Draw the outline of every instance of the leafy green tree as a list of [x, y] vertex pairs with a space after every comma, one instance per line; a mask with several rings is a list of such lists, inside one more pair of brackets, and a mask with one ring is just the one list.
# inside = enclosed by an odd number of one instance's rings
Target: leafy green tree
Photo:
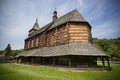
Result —
[[120, 38], [112, 39], [100, 39], [94, 38], [93, 41], [93, 45], [102, 50], [108, 55], [110, 55], [110, 60], [120, 61]]
[[11, 51], [12, 52], [10, 44], [9, 43], [5, 49], [6, 54], [4, 54], [8, 57], [12, 56], [11, 55]]
[[12, 50], [11, 54], [12, 54], [13, 57], [17, 55], [23, 51], [23, 49], [19, 49], [21, 50]]
[[119, 60], [120, 56], [120, 51], [116, 45], [115, 44], [111, 44], [107, 51], [107, 54], [109, 54], [111, 58], [111, 60]]

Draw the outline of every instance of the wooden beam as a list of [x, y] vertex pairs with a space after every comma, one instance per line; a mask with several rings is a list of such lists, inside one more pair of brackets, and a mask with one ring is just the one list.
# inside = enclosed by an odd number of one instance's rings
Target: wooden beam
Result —
[[44, 62], [44, 60], [46, 59], [42, 58], [42, 65], [46, 64]]
[[35, 63], [34, 62], [34, 58], [32, 56], [31, 58], [31, 64]]
[[69, 56], [68, 58], [68, 65], [70, 69], [71, 67], [71, 60]]
[[109, 71], [110, 69], [109, 57], [107, 57], [108, 67]]
[[104, 57], [102, 57], [103, 69], [105, 69]]
[[55, 66], [55, 57], [53, 57], [53, 66]]
[[72, 57], [68, 56], [68, 61], [69, 71], [71, 71], [71, 58]]

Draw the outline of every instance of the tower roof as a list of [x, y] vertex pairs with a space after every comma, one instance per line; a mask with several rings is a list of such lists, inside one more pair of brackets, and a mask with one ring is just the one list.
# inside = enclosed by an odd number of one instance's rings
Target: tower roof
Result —
[[38, 18], [37, 20], [36, 18], [36, 21], [31, 30], [30, 31], [33, 29], [38, 30], [39, 30]]

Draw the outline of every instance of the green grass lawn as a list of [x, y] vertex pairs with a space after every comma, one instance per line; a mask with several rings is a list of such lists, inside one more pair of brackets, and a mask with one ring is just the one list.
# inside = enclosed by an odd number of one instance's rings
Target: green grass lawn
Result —
[[8, 63], [1, 63], [0, 66], [0, 80], [120, 80], [120, 65], [116, 64], [111, 64], [112, 68], [112, 70], [110, 71], [92, 71], [76, 72], [69, 72], [61, 71], [57, 69], [49, 67], [37, 66], [32, 66], [20, 64]]

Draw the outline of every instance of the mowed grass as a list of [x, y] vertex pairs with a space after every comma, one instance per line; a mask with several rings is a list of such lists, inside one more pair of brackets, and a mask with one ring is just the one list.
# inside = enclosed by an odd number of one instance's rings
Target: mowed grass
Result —
[[110, 71], [92, 71], [76, 72], [69, 72], [61, 71], [57, 69], [51, 67], [37, 66], [33, 66], [20, 64], [8, 63], [0, 63], [0, 80], [120, 80], [120, 65], [118, 64], [111, 64], [112, 68], [112, 70]]

